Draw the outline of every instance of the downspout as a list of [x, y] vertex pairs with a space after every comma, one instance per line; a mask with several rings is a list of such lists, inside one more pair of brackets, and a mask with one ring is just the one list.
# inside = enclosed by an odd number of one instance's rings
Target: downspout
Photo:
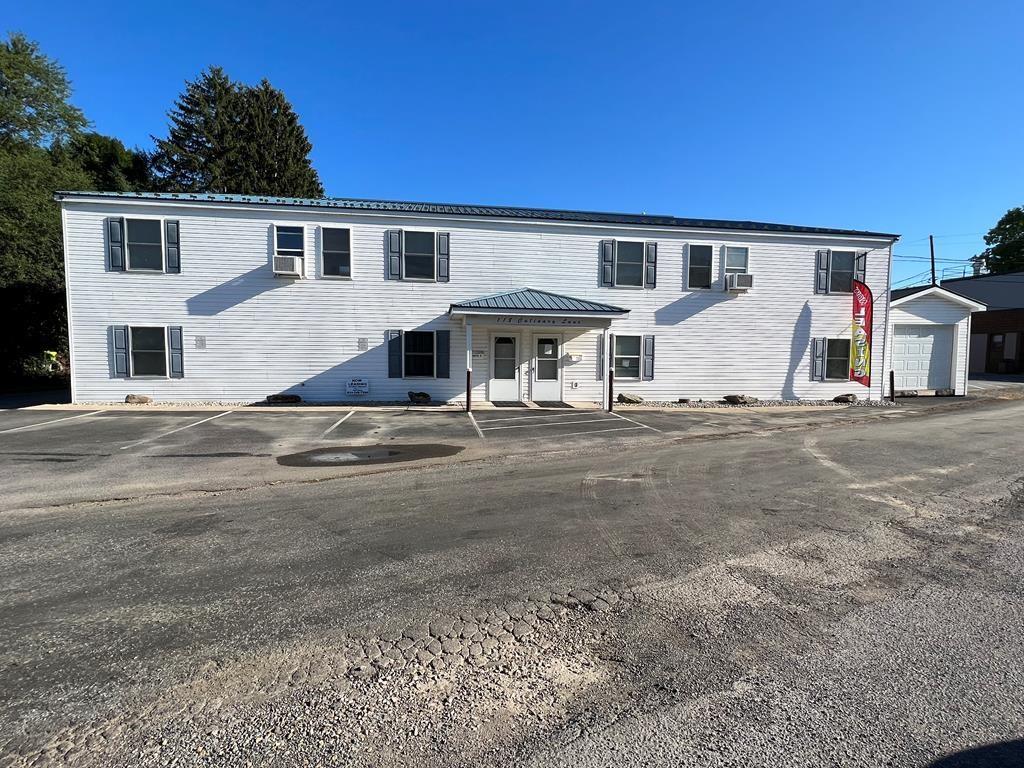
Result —
[[[890, 321], [891, 285], [891, 278], [893, 255], [893, 246], [896, 240], [893, 240], [888, 247], [888, 262], [886, 286], [885, 321], [882, 354], [882, 368], [881, 373], [880, 400], [885, 400], [885, 383], [888, 379], [888, 373], [886, 363], [886, 355], [890, 341]], [[890, 392], [890, 396], [895, 393]]]

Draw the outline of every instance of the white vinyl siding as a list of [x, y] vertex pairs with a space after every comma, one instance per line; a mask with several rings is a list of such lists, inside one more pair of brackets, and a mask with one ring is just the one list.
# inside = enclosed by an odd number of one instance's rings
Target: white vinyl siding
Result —
[[[501, 221], [286, 207], [243, 209], [200, 204], [152, 204], [131, 200], [65, 202], [69, 297], [73, 328], [75, 397], [79, 402], [122, 401], [129, 390], [161, 400], [252, 401], [287, 389], [314, 403], [347, 400], [344, 386], [350, 377], [367, 377], [372, 401], [407, 400], [408, 382], [388, 378], [388, 329], [450, 330], [451, 377], [418, 384], [440, 402], [464, 399], [465, 330], [446, 314], [451, 303], [525, 286], [623, 306], [630, 314], [611, 323], [611, 333], [624, 336], [657, 335], [657, 378], [630, 382], [628, 389], [650, 400], [711, 399], [738, 392], [760, 397], [828, 398], [850, 390], [866, 396], [864, 387], [811, 379], [811, 339], [842, 336], [851, 323], [849, 303], [813, 293], [817, 249], [870, 250], [866, 277], [876, 296], [872, 396], [880, 394], [888, 261], [887, 245], [876, 240], [788, 236], [778, 234], [652, 229], [531, 221]], [[107, 216], [149, 216], [178, 220], [189, 268], [170, 280], [153, 280], [151, 275], [106, 272], [104, 222]], [[110, 377], [109, 326], [120, 323], [183, 326], [188, 367], [186, 379], [131, 382]], [[301, 227], [303, 254], [316, 254], [319, 227], [350, 229], [351, 283], [317, 279], [316, 259], [305, 258], [304, 280], [275, 279], [268, 257], [274, 225]], [[450, 232], [459, 262], [448, 283], [385, 279], [385, 231]], [[522, 350], [533, 349], [535, 335], [562, 334], [564, 356], [580, 356], [562, 367], [565, 400], [601, 402], [603, 389], [596, 359], [600, 329], [577, 325], [533, 327], [522, 324]], [[757, 287], [737, 300], [715, 290], [686, 290], [686, 245], [696, 240], [714, 247], [712, 274], [721, 279], [725, 245], [744, 244], [757, 268]], [[611, 292], [598, 284], [596, 273], [600, 241], [610, 239], [658, 242], [658, 287]], [[488, 339], [498, 326], [474, 325], [474, 399], [483, 402], [490, 363]], [[196, 337], [205, 339], [205, 349], [196, 348]]]

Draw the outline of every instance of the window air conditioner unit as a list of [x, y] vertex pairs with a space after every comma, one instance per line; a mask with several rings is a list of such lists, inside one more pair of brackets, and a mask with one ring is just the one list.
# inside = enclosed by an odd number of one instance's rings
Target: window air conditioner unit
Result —
[[273, 271], [275, 275], [292, 276], [297, 277], [302, 275], [302, 258], [295, 256], [276, 256], [273, 257]]
[[731, 273], [726, 276], [726, 290], [732, 292], [744, 292], [750, 290], [753, 286], [753, 275], [746, 273]]

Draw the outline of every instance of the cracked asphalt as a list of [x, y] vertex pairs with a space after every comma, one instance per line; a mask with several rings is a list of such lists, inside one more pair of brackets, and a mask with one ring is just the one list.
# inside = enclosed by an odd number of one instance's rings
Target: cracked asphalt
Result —
[[[239, 487], [194, 493], [174, 477], [163, 492], [110, 501], [74, 484], [80, 470], [56, 462], [31, 466], [0, 458], [0, 476], [16, 490], [0, 517], [0, 766], [374, 765], [691, 766], [971, 766], [1024, 764], [1024, 501], [1021, 433], [1024, 403], [1011, 401], [842, 425], [823, 417], [786, 431], [755, 431], [728, 439], [679, 441], [666, 433], [549, 450], [353, 471], [307, 483], [257, 484], [258, 470], [239, 474]], [[65, 438], [61, 452], [86, 451]]]

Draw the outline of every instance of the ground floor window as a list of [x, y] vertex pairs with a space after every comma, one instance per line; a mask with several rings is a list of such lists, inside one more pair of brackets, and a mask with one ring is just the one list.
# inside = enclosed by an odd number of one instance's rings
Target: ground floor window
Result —
[[166, 332], [164, 327], [148, 327], [132, 326], [129, 333], [130, 343], [131, 376], [167, 376]]
[[620, 336], [616, 335], [614, 341], [614, 374], [616, 378], [640, 378], [641, 345], [642, 341], [640, 336]]
[[826, 339], [825, 352], [825, 380], [850, 380], [850, 339]]
[[403, 369], [405, 377], [435, 377], [436, 354], [435, 333], [431, 331], [406, 331], [403, 335]]

